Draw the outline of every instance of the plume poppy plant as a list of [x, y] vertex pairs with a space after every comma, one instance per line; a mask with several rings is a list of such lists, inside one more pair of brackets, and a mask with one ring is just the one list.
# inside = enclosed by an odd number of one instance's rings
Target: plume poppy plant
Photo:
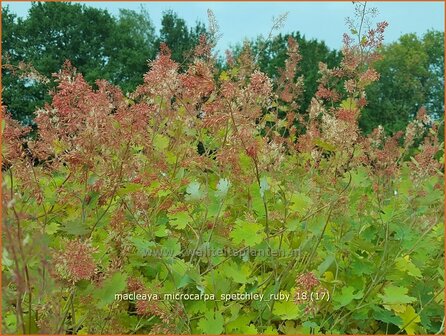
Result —
[[[35, 132], [13, 120], [3, 106], [2, 191], [4, 245], [3, 262], [3, 328], [6, 333], [122, 334], [126, 333], [205, 334], [403, 333], [435, 333], [440, 330], [443, 316], [443, 196], [440, 188], [443, 177], [443, 146], [438, 137], [439, 124], [422, 109], [404, 132], [389, 135], [381, 126], [368, 135], [361, 133], [357, 121], [367, 103], [366, 88], [380, 79], [375, 67], [387, 23], [381, 23], [373, 28], [344, 37], [343, 60], [337, 69], [320, 63], [318, 89], [306, 111], [299, 104], [305, 88], [303, 77], [298, 75], [301, 57], [297, 42], [289, 38], [287, 58], [278, 78], [270, 78], [257, 67], [255, 53], [246, 46], [240, 55], [227, 54], [227, 69], [219, 70], [212, 52], [215, 40], [203, 35], [186, 70], [171, 58], [170, 48], [163, 44], [136, 91], [126, 94], [106, 81], [97, 81], [93, 88], [68, 61], [55, 76], [57, 83], [51, 102], [36, 111]], [[216, 295], [217, 300], [116, 300], [121, 293], [158, 294]], [[265, 300], [224, 301], [225, 293], [263, 294]], [[290, 299], [267, 301], [272, 294]]]

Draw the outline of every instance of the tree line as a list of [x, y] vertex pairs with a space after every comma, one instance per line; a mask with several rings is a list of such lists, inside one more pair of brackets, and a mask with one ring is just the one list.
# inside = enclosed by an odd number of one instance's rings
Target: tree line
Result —
[[[83, 74], [88, 82], [93, 85], [96, 79], [105, 79], [118, 86], [125, 92], [133, 91], [143, 81], [143, 75], [147, 70], [147, 61], [155, 58], [162, 43], [166, 43], [172, 51], [172, 58], [186, 67], [191, 60], [191, 55], [201, 36], [208, 33], [205, 25], [199, 22], [191, 26], [173, 11], [164, 11], [160, 28], [157, 32], [147, 9], [142, 7], [139, 11], [123, 9], [115, 17], [106, 10], [65, 2], [49, 3], [33, 2], [26, 18], [20, 18], [6, 6], [2, 10], [2, 71], [3, 103], [14, 118], [25, 124], [32, 125], [35, 110], [49, 100], [51, 91], [56, 85], [50, 76], [59, 70], [67, 58]], [[367, 103], [360, 120], [361, 129], [367, 133], [381, 124], [390, 134], [402, 130], [414, 117], [419, 109], [424, 106], [429, 114], [437, 119], [443, 118], [444, 100], [444, 32], [428, 31], [422, 36], [407, 34], [400, 37], [398, 41], [384, 45], [381, 52], [383, 56], [376, 67], [381, 76], [379, 81], [370, 86], [367, 91]], [[284, 64], [287, 54], [287, 41], [291, 35], [298, 43], [302, 59], [297, 76], [303, 76], [305, 88], [300, 105], [301, 111], [305, 111], [317, 89], [318, 67], [319, 62], [324, 62], [330, 67], [335, 67], [340, 63], [342, 55], [340, 50], [332, 50], [322, 41], [307, 38], [298, 32], [281, 34], [269, 39], [260, 37], [232, 47], [231, 53], [236, 57], [247, 47], [257, 58], [259, 70], [271, 77], [279, 76], [279, 70]], [[49, 81], [21, 75], [21, 71], [29, 71], [26, 65]], [[217, 68], [221, 71], [225, 69], [225, 61], [220, 57], [217, 61]]]

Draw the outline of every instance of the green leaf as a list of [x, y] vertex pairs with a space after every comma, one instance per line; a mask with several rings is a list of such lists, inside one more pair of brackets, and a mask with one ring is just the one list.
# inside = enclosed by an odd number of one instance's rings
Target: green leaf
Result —
[[2, 266], [9, 267], [13, 266], [14, 262], [13, 260], [9, 258], [9, 253], [7, 249], [3, 248], [2, 259]]
[[347, 287], [343, 287], [341, 293], [335, 294], [333, 300], [335, 304], [333, 309], [338, 309], [347, 305], [351, 303], [354, 299], [358, 299], [362, 298], [363, 295], [362, 291], [358, 291], [358, 292], [354, 294], [355, 288], [353, 287], [349, 286]]
[[264, 197], [266, 190], [267, 192], [270, 188], [270, 187], [268, 183], [267, 178], [264, 176], [260, 178], [260, 194], [262, 198]]
[[391, 312], [387, 310], [376, 307], [374, 310], [375, 310], [374, 315], [373, 313], [374, 318], [385, 323], [391, 323], [395, 325], [399, 325], [402, 323], [402, 319], [400, 317], [396, 316]]
[[267, 122], [271, 122], [276, 120], [276, 116], [272, 114], [268, 113], [270, 114], [267, 114], [265, 115], [263, 120]]
[[123, 196], [130, 193], [141, 190], [143, 186], [141, 184], [133, 183], [127, 183], [125, 186], [120, 188], [116, 193], [117, 195], [122, 197]]
[[398, 316], [402, 319], [402, 323], [398, 326], [401, 328], [405, 327], [404, 328], [404, 329], [408, 335], [414, 335], [415, 333], [415, 329], [417, 328], [418, 324], [421, 320], [420, 316], [416, 313], [413, 307], [408, 305], [404, 311], [403, 313], [398, 313]]
[[251, 321], [253, 317], [251, 316], [247, 313], [243, 314], [241, 314], [237, 316], [234, 320], [226, 324], [226, 331], [231, 334], [239, 334], [252, 333], [253, 330], [251, 326]]
[[153, 141], [153, 145], [157, 151], [161, 152], [167, 149], [169, 145], [169, 139], [167, 136], [160, 134], [156, 134], [154, 137]]
[[290, 199], [291, 203], [290, 210], [294, 212], [298, 212], [301, 213], [305, 211], [310, 206], [312, 202], [310, 198], [307, 196], [301, 193], [296, 193], [292, 195]]
[[[208, 310], [206, 303], [206, 301], [202, 300], [200, 301], [190, 301], [186, 303], [188, 308], [188, 313], [192, 314], [193, 315], [201, 313], [206, 313]], [[180, 284], [181, 286], [181, 281]]]
[[355, 110], [357, 107], [355, 100], [351, 98], [346, 98], [348, 99], [343, 100], [341, 104], [341, 106], [343, 109], [350, 110]]
[[315, 139], [314, 142], [314, 144], [323, 149], [329, 151], [335, 151], [336, 149], [336, 147], [335, 146], [324, 141], [320, 139]]
[[408, 256], [397, 258], [396, 261], [396, 267], [397, 269], [410, 275], [417, 278], [421, 278], [422, 274], [420, 270], [412, 263], [409, 256], [407, 255]]
[[140, 145], [132, 145], [131, 148], [133, 153], [136, 154], [137, 154], [144, 150], [144, 146]]
[[155, 246], [155, 243], [143, 238], [139, 237], [132, 237], [130, 240], [136, 248], [137, 252], [137, 254], [144, 257], [151, 254], [151, 252]]
[[[282, 330], [284, 334], [295, 335], [303, 334], [302, 333], [301, 326], [300, 328], [298, 323], [296, 326], [295, 322], [291, 321], [286, 321], [284, 325], [279, 329]], [[308, 330], [308, 333], [310, 333], [310, 330]]]
[[268, 326], [264, 331], [263, 334], [266, 335], [278, 335], [278, 331], [273, 327], [272, 326]]
[[303, 330], [307, 331], [308, 334], [318, 334], [320, 329], [319, 325], [316, 323], [312, 321], [306, 321], [302, 324]]
[[225, 197], [226, 196], [228, 191], [231, 184], [229, 180], [225, 178], [221, 178], [217, 186], [217, 190], [216, 195], [221, 199]]
[[45, 226], [45, 232], [49, 235], [54, 235], [58, 230], [60, 226], [58, 223], [54, 222], [50, 223]]
[[260, 243], [264, 239], [263, 226], [259, 224], [255, 223], [251, 223], [242, 221], [237, 221], [236, 227], [231, 231], [230, 236], [236, 244], [240, 244], [240, 243], [244, 242], [246, 246], [251, 247], [256, 245]]
[[368, 41], [366, 36], [363, 36], [361, 39], [361, 44], [364, 44]]
[[390, 285], [384, 288], [384, 294], [380, 294], [378, 295], [382, 300], [384, 305], [394, 305], [405, 304], [410, 303], [416, 301], [416, 298], [405, 295], [409, 292], [407, 288]]
[[15, 330], [17, 325], [17, 316], [16, 314], [11, 312], [7, 312], [3, 317], [3, 323], [6, 324], [7, 328], [11, 330]]
[[122, 292], [126, 287], [126, 283], [127, 275], [123, 273], [119, 272], [114, 274], [111, 278], [106, 279], [100, 287], [94, 291], [93, 297], [98, 301], [98, 307], [102, 308], [111, 303], [115, 300], [115, 294]]
[[251, 323], [251, 324], [242, 328], [241, 328], [240, 332], [244, 335], [257, 335], [258, 333], [257, 329], [253, 323]]
[[292, 218], [287, 221], [285, 225], [286, 225], [287, 231], [292, 232], [297, 231], [297, 229], [302, 225], [300, 225], [301, 223], [299, 219], [297, 218]]
[[242, 284], [248, 283], [248, 279], [251, 272], [249, 265], [245, 263], [238, 265], [237, 263], [227, 262], [220, 267], [220, 269], [224, 275], [235, 282]]
[[335, 260], [335, 256], [331, 254], [325, 258], [325, 259], [318, 267], [318, 273], [320, 277], [331, 265]]
[[156, 229], [155, 234], [156, 237], [165, 237], [169, 235], [170, 229], [169, 231], [166, 227], [166, 225], [162, 224], [164, 225], [161, 225]]
[[163, 253], [162, 255], [165, 256], [174, 257], [180, 254], [181, 252], [181, 246], [177, 238], [169, 237], [163, 241], [161, 245]]
[[195, 181], [193, 182], [191, 182], [186, 189], [186, 191], [188, 195], [186, 195], [186, 200], [191, 200], [196, 201], [201, 199], [204, 197], [204, 193], [200, 190], [200, 183]]
[[222, 81], [226, 81], [230, 79], [226, 71], [222, 71], [219, 77], [220, 80]]
[[177, 213], [168, 215], [169, 220], [169, 224], [179, 230], [184, 229], [190, 221], [191, 219], [189, 215], [186, 211], [182, 211]]
[[300, 314], [300, 310], [297, 304], [296, 304], [292, 301], [276, 301], [273, 308], [273, 314], [280, 317], [283, 320], [292, 320], [297, 318]]
[[253, 183], [250, 187], [250, 191], [252, 199], [252, 208], [256, 214], [258, 218], [264, 218], [266, 214], [264, 205], [264, 201], [261, 195], [260, 188], [258, 184], [257, 183]]
[[179, 289], [187, 286], [188, 284], [193, 283], [193, 281], [191, 277], [187, 274], [184, 274], [183, 278], [182, 276], [177, 286], [177, 289]]
[[69, 221], [64, 223], [64, 225], [59, 229], [66, 233], [74, 235], [83, 235], [89, 232], [89, 228], [84, 224], [83, 224], [79, 221]]
[[65, 149], [66, 151], [66, 147], [62, 141], [56, 139], [56, 140], [53, 141], [53, 148], [56, 155], [58, 155], [64, 151]]
[[363, 274], [372, 274], [374, 269], [374, 264], [369, 261], [370, 260], [356, 258], [352, 263], [351, 266], [351, 271], [353, 275], [357, 275], [360, 276]]
[[211, 311], [207, 311], [204, 316], [198, 323], [198, 327], [203, 333], [204, 334], [221, 334], [223, 331], [224, 322], [222, 314], [219, 312], [215, 312]]
[[280, 110], [286, 112], [290, 109], [289, 108], [287, 105], [279, 105], [278, 108]]

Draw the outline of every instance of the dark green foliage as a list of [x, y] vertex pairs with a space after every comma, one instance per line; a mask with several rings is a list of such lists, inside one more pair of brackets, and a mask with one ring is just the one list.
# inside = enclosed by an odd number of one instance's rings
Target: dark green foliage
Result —
[[[14, 66], [18, 65], [20, 61], [30, 64], [41, 74], [49, 78], [60, 69], [65, 60], [70, 60], [86, 77], [91, 83], [97, 78], [110, 79], [106, 66], [112, 56], [106, 46], [112, 35], [115, 22], [108, 12], [101, 10], [76, 4], [62, 3], [39, 3], [35, 2], [32, 6], [26, 19], [17, 21], [12, 14], [4, 14], [2, 23], [5, 28], [2, 38], [3, 43], [2, 56]], [[43, 105], [43, 102], [48, 100], [48, 90], [55, 86], [51, 82], [47, 85], [27, 79], [23, 79], [12, 76], [6, 71], [3, 72], [4, 102], [14, 117], [26, 123], [30, 123], [35, 108]], [[24, 104], [23, 96], [27, 97]], [[4, 12], [8, 13], [7, 7]]]
[[[11, 76], [11, 71], [2, 67], [2, 85], [3, 89], [2, 96], [2, 102], [8, 106], [8, 109], [14, 118], [19, 119], [27, 123], [32, 119], [31, 114], [37, 104], [43, 101], [44, 93], [42, 86], [36, 83], [32, 87], [27, 86], [26, 79]], [[24, 45], [22, 38], [25, 32], [23, 20], [19, 18], [6, 7], [2, 9], [2, 63], [10, 62], [16, 65], [21, 60], [25, 52]], [[19, 111], [27, 111], [27, 113], [22, 113]]]
[[287, 44], [289, 37], [294, 38], [299, 46], [299, 51], [302, 57], [297, 74], [297, 76], [304, 75], [304, 81], [305, 91], [303, 95], [302, 106], [302, 111], [306, 110], [317, 89], [318, 84], [317, 79], [319, 78], [318, 69], [319, 62], [325, 63], [331, 68], [339, 65], [341, 58], [341, 52], [334, 50], [330, 50], [323, 41], [319, 41], [315, 39], [308, 40], [298, 32], [290, 34], [280, 34], [272, 39], [266, 40], [260, 37], [251, 44], [254, 54], [258, 54], [258, 63], [261, 71], [265, 72], [269, 76], [273, 78], [278, 76], [278, 69], [283, 68], [287, 55]]
[[195, 47], [199, 42], [199, 36], [206, 33], [206, 29], [204, 25], [198, 22], [195, 27], [188, 27], [184, 19], [180, 18], [177, 14], [170, 10], [165, 12], [164, 12], [161, 24], [160, 35], [157, 40], [157, 45], [164, 43], [172, 50], [172, 59], [180, 63], [186, 63], [188, 59], [190, 60]]
[[[85, 77], [91, 85], [98, 79], [105, 79], [119, 86], [125, 93], [134, 90], [136, 86], [142, 83], [142, 75], [147, 69], [147, 61], [155, 58], [161, 41], [166, 43], [173, 48], [173, 58], [181, 62], [186, 54], [198, 43], [199, 35], [205, 33], [205, 27], [199, 23], [193, 28], [188, 28], [185, 21], [172, 12], [166, 12], [163, 17], [160, 37], [156, 36], [154, 27], [149, 17], [149, 13], [143, 8], [138, 12], [131, 10], [121, 10], [118, 17], [113, 17], [108, 11], [82, 5], [62, 2], [63, 3], [33, 3], [26, 19], [17, 18], [7, 7], [3, 9], [2, 23], [3, 27], [2, 42], [3, 42], [2, 55], [5, 63], [11, 64], [15, 70], [21, 61], [31, 65], [40, 74], [50, 79], [68, 59]], [[49, 100], [49, 92], [56, 84], [50, 80], [47, 84], [41, 82], [20, 77], [18, 73], [12, 75], [12, 69], [6, 67], [2, 70], [3, 80], [3, 102], [14, 117], [26, 124], [31, 124], [35, 110]]]
[[107, 68], [111, 81], [120, 86], [124, 92], [132, 91], [136, 86], [142, 83], [142, 78], [141, 74], [147, 70], [147, 61], [154, 58], [156, 55], [157, 49], [155, 45], [155, 30], [148, 13], [143, 7], [139, 13], [132, 10], [121, 9], [112, 38], [109, 39], [107, 46], [109, 48], [111, 58]]
[[402, 35], [398, 41], [384, 47], [382, 51], [383, 59], [377, 63], [376, 67], [380, 75], [380, 80], [369, 87], [367, 94], [368, 105], [362, 115], [360, 126], [365, 132], [369, 132], [379, 125], [383, 125], [386, 130], [391, 133], [404, 129], [409, 121], [414, 117], [421, 106], [425, 106], [428, 114], [436, 119], [442, 118], [444, 109], [444, 32], [430, 31], [420, 38], [413, 34]]

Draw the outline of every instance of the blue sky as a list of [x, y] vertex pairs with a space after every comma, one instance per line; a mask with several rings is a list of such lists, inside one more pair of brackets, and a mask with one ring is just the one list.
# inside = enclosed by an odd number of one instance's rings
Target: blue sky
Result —
[[[163, 10], [172, 9], [192, 26], [197, 20], [207, 24], [207, 9], [212, 9], [218, 21], [222, 35], [217, 48], [222, 50], [241, 41], [245, 38], [253, 38], [259, 35], [267, 36], [272, 26], [273, 18], [289, 11], [288, 19], [280, 32], [285, 33], [295, 31], [299, 31], [308, 38], [315, 38], [325, 41], [330, 48], [340, 48], [342, 40], [342, 34], [346, 31], [345, 18], [353, 15], [354, 5], [350, 2], [283, 2], [277, 1], [263, 2], [166, 2], [87, 2], [89, 6], [107, 9], [111, 13], [115, 15], [119, 14], [119, 8], [123, 8], [139, 10], [141, 3], [146, 7], [156, 28], [159, 28]], [[430, 29], [434, 29], [444, 31], [444, 2], [423, 2], [369, 2], [369, 6], [377, 7], [379, 14], [376, 21], [386, 20], [390, 24], [386, 33], [385, 42], [392, 42], [405, 33], [416, 33], [420, 35]], [[9, 5], [11, 10], [21, 16], [26, 16], [27, 11], [31, 6], [30, 2], [23, 2], [5, 1], [2, 5]]]

